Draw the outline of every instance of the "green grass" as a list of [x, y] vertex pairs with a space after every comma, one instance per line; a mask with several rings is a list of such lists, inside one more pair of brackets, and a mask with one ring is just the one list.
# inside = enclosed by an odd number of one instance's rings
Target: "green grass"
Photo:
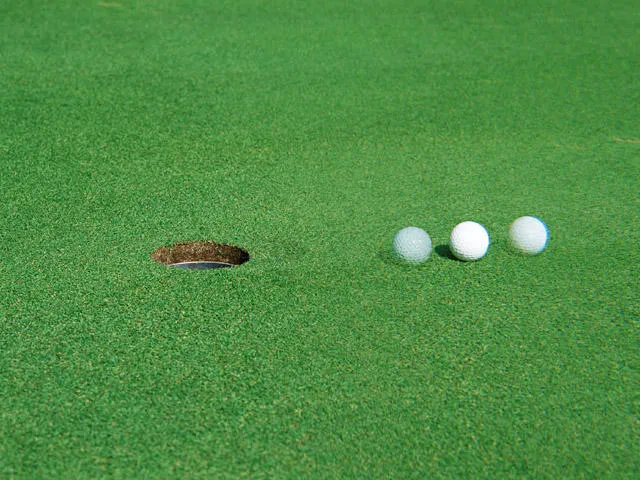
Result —
[[[640, 474], [640, 309], [638, 300], [640, 148], [640, 12], [633, 1], [543, 2], [525, 3], [424, 1], [312, 2], [235, 1], [11, 2], [0, 7], [0, 386], [0, 476], [11, 478], [537, 478], [637, 478]], [[478, 263], [461, 263], [436, 255], [418, 269], [390, 262], [388, 252], [395, 231], [412, 224], [427, 229], [436, 245], [444, 245], [454, 224], [471, 219], [486, 225], [493, 241], [488, 256]], [[153, 263], [148, 255], [159, 246], [204, 238], [247, 247], [253, 259], [238, 269], [203, 272], [171, 270]], [[551, 228], [547, 252], [532, 258], [515, 255], [505, 245], [509, 222], [524, 214], [540, 216]]]

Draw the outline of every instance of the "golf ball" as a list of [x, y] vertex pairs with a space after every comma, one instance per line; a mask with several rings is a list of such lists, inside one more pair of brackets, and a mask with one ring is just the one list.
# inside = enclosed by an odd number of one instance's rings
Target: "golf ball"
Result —
[[535, 217], [529, 216], [523, 216], [515, 220], [511, 225], [509, 231], [509, 236], [511, 245], [520, 252], [530, 255], [535, 255], [541, 253], [546, 247], [549, 237], [547, 226], [542, 221]]
[[458, 259], [466, 261], [475, 261], [481, 259], [487, 252], [489, 245], [489, 236], [487, 231], [483, 226], [478, 223], [470, 221], [466, 221], [455, 226], [450, 235], [450, 247], [451, 251]]
[[417, 227], [406, 227], [399, 231], [395, 236], [393, 242], [393, 251], [396, 257], [411, 264], [418, 264], [423, 262], [429, 258], [432, 248], [432, 243], [430, 237], [424, 230]]

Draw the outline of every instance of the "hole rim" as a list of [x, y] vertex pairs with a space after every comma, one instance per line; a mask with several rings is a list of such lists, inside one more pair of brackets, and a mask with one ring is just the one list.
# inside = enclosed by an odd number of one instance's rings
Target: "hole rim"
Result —
[[157, 263], [173, 268], [190, 269], [195, 270], [224, 268], [220, 265], [201, 268], [196, 263], [207, 263], [224, 264], [224, 267], [236, 267], [249, 261], [251, 257], [246, 249], [226, 243], [221, 243], [208, 240], [202, 241], [178, 242], [170, 246], [163, 246], [158, 248], [151, 253], [151, 258]]

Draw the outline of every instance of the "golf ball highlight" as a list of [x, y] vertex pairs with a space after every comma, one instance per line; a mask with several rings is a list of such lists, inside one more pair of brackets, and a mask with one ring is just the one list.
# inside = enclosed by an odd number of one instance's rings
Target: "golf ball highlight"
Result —
[[429, 236], [423, 229], [416, 227], [406, 227], [399, 231], [395, 236], [393, 242], [393, 251], [396, 258], [400, 259], [410, 264], [418, 264], [426, 261], [429, 257], [432, 250], [432, 242]]
[[535, 217], [529, 216], [523, 216], [515, 220], [511, 225], [509, 229], [509, 237], [511, 246], [522, 253], [529, 255], [536, 255], [544, 251], [547, 245], [549, 237], [548, 229], [544, 222]]
[[450, 235], [450, 249], [453, 254], [457, 258], [464, 261], [475, 261], [481, 259], [487, 253], [490, 241], [488, 232], [483, 226], [478, 223], [470, 221], [465, 221], [455, 226]]

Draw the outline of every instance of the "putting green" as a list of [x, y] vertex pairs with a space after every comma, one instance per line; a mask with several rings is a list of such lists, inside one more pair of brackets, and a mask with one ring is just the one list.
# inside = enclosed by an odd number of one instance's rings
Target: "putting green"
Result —
[[[640, 474], [640, 309], [638, 300], [640, 148], [640, 11], [633, 1], [504, 2], [402, 1], [70, 1], [4, 2], [0, 16], [0, 476], [10, 478], [571, 478], [638, 478]], [[167, 268], [150, 258], [155, 250], [181, 242], [207, 240], [240, 246], [252, 257], [239, 267], [202, 271]], [[466, 219], [483, 223], [492, 238], [488, 256], [475, 263], [456, 262], [445, 254], [450, 229]], [[531, 258], [510, 252], [506, 238], [510, 222], [522, 215], [536, 215], [548, 224], [552, 237], [545, 253]], [[410, 224], [427, 230], [437, 250], [418, 268], [395, 263], [389, 255], [394, 233]]]

